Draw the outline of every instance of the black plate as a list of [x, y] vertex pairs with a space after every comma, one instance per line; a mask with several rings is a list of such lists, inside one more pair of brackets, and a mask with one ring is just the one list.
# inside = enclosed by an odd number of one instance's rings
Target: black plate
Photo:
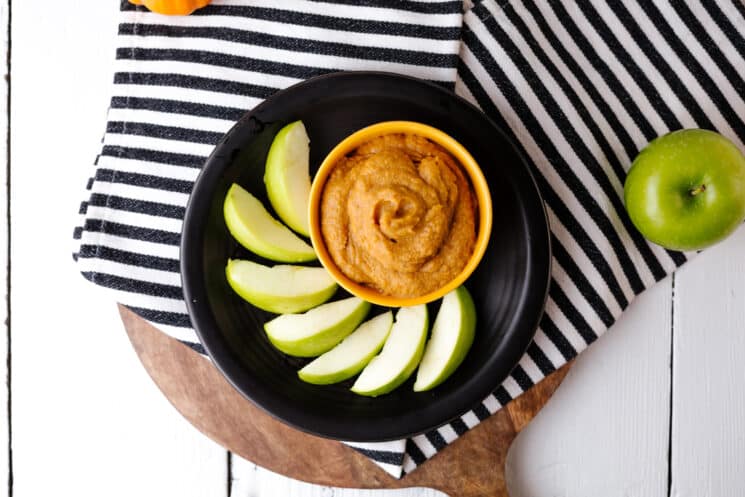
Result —
[[[550, 245], [546, 215], [537, 186], [524, 160], [499, 128], [475, 107], [439, 86], [411, 78], [386, 73], [350, 72], [319, 76], [277, 93], [245, 115], [223, 138], [207, 162], [195, 185], [186, 211], [181, 244], [181, 270], [185, 298], [192, 323], [211, 359], [238, 391], [273, 416], [304, 431], [331, 438], [352, 441], [380, 441], [406, 437], [442, 425], [478, 404], [505, 379], [530, 343], [543, 310], [550, 274]], [[464, 362], [452, 377], [430, 392], [413, 393], [413, 378], [390, 394], [375, 398], [362, 397], [348, 391], [352, 381], [330, 386], [312, 386], [297, 379], [296, 372], [307, 360], [291, 358], [274, 349], [263, 332], [263, 323], [274, 316], [245, 303], [229, 288], [223, 271], [228, 258], [247, 258], [266, 264], [274, 264], [249, 253], [232, 239], [223, 221], [222, 204], [230, 184], [237, 181], [269, 206], [263, 181], [264, 162], [273, 137], [282, 126], [300, 118], [305, 124], [311, 140], [311, 171], [312, 175], [330, 149], [350, 133], [370, 124], [388, 120], [413, 120], [434, 126], [453, 136], [470, 151], [484, 171], [493, 199], [494, 227], [486, 255], [466, 284], [474, 299], [478, 313], [476, 339]], [[434, 318], [438, 302], [430, 306], [430, 316]], [[341, 290], [335, 298], [346, 296]]]

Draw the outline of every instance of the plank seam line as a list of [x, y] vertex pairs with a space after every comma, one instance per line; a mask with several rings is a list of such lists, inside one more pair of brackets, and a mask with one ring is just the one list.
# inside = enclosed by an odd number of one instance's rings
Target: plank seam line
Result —
[[671, 278], [671, 316], [670, 355], [669, 366], [670, 370], [669, 405], [668, 432], [668, 448], [667, 461], [668, 465], [667, 478], [667, 493], [668, 497], [672, 497], [673, 489], [673, 471], [672, 467], [673, 439], [673, 419], [674, 397], [674, 355], [675, 325], [675, 308], [676, 304], [675, 297], [675, 288], [676, 278], [674, 272]]
[[6, 69], [5, 79], [6, 93], [6, 119], [7, 125], [5, 138], [6, 142], [6, 231], [7, 235], [6, 244], [6, 295], [5, 299], [7, 314], [5, 325], [6, 336], [7, 340], [6, 345], [6, 380], [7, 404], [6, 408], [8, 445], [7, 449], [8, 457], [8, 496], [13, 497], [13, 464], [12, 441], [12, 401], [11, 386], [12, 382], [11, 335], [11, 262], [10, 258], [11, 250], [11, 230], [10, 226], [11, 212], [11, 166], [10, 159], [11, 155], [10, 110], [11, 100], [10, 91], [11, 57], [11, 32], [12, 0], [7, 0], [6, 51], [6, 59], [5, 63]]
[[11, 34], [12, 0], [7, 0], [6, 51], [5, 69], [6, 103], [6, 119], [7, 125], [5, 138], [6, 142], [6, 228], [7, 235], [6, 248], [6, 302], [7, 315], [5, 324], [7, 341], [6, 346], [6, 373], [7, 409], [8, 463], [8, 474], [7, 478], [8, 486], [8, 496], [13, 497], [13, 476], [12, 415], [12, 398], [11, 387], [12, 383], [11, 332], [11, 227], [10, 223], [11, 217], [11, 136], [10, 128], [11, 116]]
[[227, 486], [226, 491], [226, 496], [231, 497], [232, 491], [232, 453], [229, 449], [226, 452], [227, 456], [226, 457], [227, 468], [226, 485]]

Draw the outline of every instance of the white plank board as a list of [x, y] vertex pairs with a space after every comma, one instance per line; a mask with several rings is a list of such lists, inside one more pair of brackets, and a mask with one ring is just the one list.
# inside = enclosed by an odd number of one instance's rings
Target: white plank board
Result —
[[[0, 493], [10, 495], [8, 474], [10, 470], [10, 463], [8, 455], [9, 438], [8, 417], [8, 369], [7, 365], [8, 355], [8, 330], [7, 283], [8, 275], [5, 266], [8, 257], [7, 242], [7, 231], [5, 223], [7, 216], [7, 169], [6, 165], [7, 147], [7, 94], [8, 88], [7, 79], [3, 77], [0, 81], [0, 164], [0, 183], [3, 187], [0, 191], [0, 218], [3, 222], [3, 227], [0, 233], [0, 260], [3, 266], [0, 284], [2, 284], [2, 300], [0, 304], [0, 323], [3, 323], [0, 333], [0, 408], [0, 453]], [[7, 41], [8, 5], [5, 1], [0, 7], [0, 59], [5, 62], [8, 48]], [[1, 73], [5, 77], [5, 66]]]
[[695, 261], [681, 270], [676, 279], [674, 307], [673, 356], [673, 379], [672, 470], [673, 490], [671, 496], [728, 496], [745, 495], [745, 362], [742, 355], [745, 349], [745, 229], [741, 228], [732, 238], [707, 250]]
[[269, 471], [239, 457], [234, 455], [232, 459], [232, 486], [231, 497], [273, 497], [277, 496], [288, 497], [445, 497], [444, 493], [432, 489], [418, 488], [391, 490], [373, 490], [345, 489], [321, 486], [290, 479]]
[[126, 337], [111, 297], [84, 281], [71, 260], [71, 238], [77, 211], [104, 129], [113, 66], [118, 0], [41, 1], [13, 0], [12, 117], [12, 309], [14, 492], [15, 497], [36, 497], [45, 495], [217, 497], [228, 494], [227, 453], [191, 427], [169, 404], [144, 371]]
[[637, 298], [615, 326], [579, 357], [565, 380], [548, 404], [514, 442], [507, 459], [507, 479], [512, 497], [658, 497], [667, 496], [667, 465], [670, 375], [669, 366], [671, 324], [671, 283], [669, 277]]

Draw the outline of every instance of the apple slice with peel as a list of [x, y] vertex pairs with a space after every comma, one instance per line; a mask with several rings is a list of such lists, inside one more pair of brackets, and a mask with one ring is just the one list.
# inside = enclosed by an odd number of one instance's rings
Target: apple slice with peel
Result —
[[311, 181], [309, 170], [309, 139], [302, 121], [295, 121], [282, 128], [275, 137], [269, 150], [266, 162], [264, 179], [269, 199], [274, 209], [283, 221], [294, 230], [309, 237], [309, 227], [308, 210]]
[[298, 376], [305, 382], [321, 385], [336, 383], [347, 379], [359, 373], [382, 348], [388, 336], [393, 323], [392, 311], [388, 311], [375, 317], [360, 325], [355, 331], [336, 346], [307, 365], [298, 372]]
[[265, 323], [264, 328], [270, 341], [281, 351], [289, 355], [300, 357], [314, 357], [329, 351], [356, 329], [368, 313], [371, 307], [370, 303], [356, 297], [346, 299], [333, 302], [314, 308], [304, 314], [285, 314]]
[[398, 387], [410, 377], [418, 365], [422, 357], [427, 336], [428, 326], [428, 316], [426, 304], [417, 306], [401, 308], [397, 313], [395, 322], [380, 354], [372, 359], [359, 376], [351, 389], [354, 393], [373, 397], [387, 393]]
[[314, 249], [285, 226], [271, 216], [258, 199], [239, 185], [233, 183], [226, 196], [223, 209], [225, 221], [230, 232], [237, 241], [247, 249], [256, 254], [274, 261], [285, 262], [305, 262], [317, 259]]
[[430, 338], [426, 345], [423, 357], [418, 369], [417, 376], [413, 389], [418, 392], [429, 390], [440, 384], [450, 376], [462, 362], [474, 341], [476, 318], [476, 310], [472, 299], [465, 287], [461, 286], [445, 295], [435, 319]]
[[317, 306], [331, 298], [337, 289], [337, 285], [324, 268], [283, 265], [269, 267], [246, 260], [229, 260], [226, 269], [226, 277], [233, 290], [244, 299], [255, 306], [267, 311], [275, 313], [288, 313], [301, 312]]

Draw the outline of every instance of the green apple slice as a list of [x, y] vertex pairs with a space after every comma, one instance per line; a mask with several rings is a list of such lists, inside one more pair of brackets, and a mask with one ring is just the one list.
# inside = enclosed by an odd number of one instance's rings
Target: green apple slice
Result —
[[375, 397], [389, 392], [398, 387], [410, 377], [418, 365], [422, 357], [427, 336], [428, 324], [428, 317], [426, 305], [401, 308], [397, 313], [395, 322], [380, 354], [371, 360], [356, 381], [351, 390], [357, 394]]
[[298, 372], [298, 376], [305, 382], [321, 385], [336, 383], [347, 379], [359, 373], [382, 348], [388, 336], [393, 323], [392, 311], [388, 311], [375, 317], [360, 325], [355, 331], [336, 346], [307, 365]]
[[418, 392], [429, 390], [440, 384], [450, 376], [462, 362], [474, 341], [476, 318], [476, 310], [472, 299], [465, 287], [461, 286], [445, 295], [432, 328], [431, 337], [427, 343], [423, 357], [419, 367], [416, 380], [413, 389]]
[[305, 262], [317, 259], [314, 249], [280, 222], [273, 218], [258, 199], [239, 185], [234, 183], [227, 193], [224, 204], [224, 217], [229, 231], [238, 242], [247, 249], [256, 254], [274, 261], [285, 262]]
[[324, 268], [283, 265], [269, 267], [246, 260], [229, 260], [226, 269], [227, 280], [234, 291], [251, 304], [264, 310], [275, 313], [288, 313], [301, 312], [317, 306], [331, 298], [336, 291], [337, 285]]
[[356, 297], [333, 302], [312, 309], [304, 314], [285, 314], [265, 323], [264, 328], [270, 341], [281, 351], [289, 355], [300, 357], [314, 357], [330, 350], [355, 330], [370, 310], [371, 304]]
[[274, 209], [282, 220], [294, 230], [309, 237], [309, 229], [308, 210], [311, 181], [309, 170], [309, 139], [302, 121], [297, 121], [284, 126], [275, 137], [269, 150], [266, 162], [264, 179], [269, 199]]

